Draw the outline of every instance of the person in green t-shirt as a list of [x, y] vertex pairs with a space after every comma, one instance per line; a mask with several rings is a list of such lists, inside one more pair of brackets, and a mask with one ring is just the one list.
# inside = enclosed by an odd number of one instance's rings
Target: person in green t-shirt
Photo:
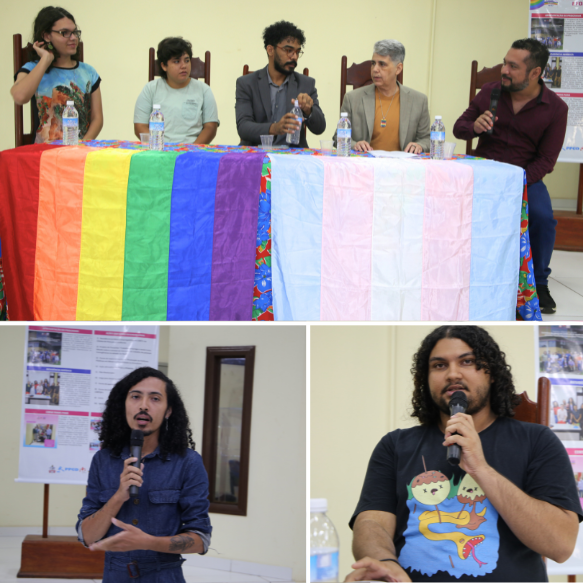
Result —
[[192, 44], [181, 37], [167, 37], [158, 44], [157, 54], [162, 76], [150, 82], [144, 87], [137, 100], [134, 113], [134, 130], [137, 137], [142, 133], [148, 133], [150, 115], [154, 104], [160, 104], [165, 123], [165, 142], [209, 144], [216, 135], [219, 122], [216, 102], [210, 87], [203, 82], [190, 77], [192, 53]]

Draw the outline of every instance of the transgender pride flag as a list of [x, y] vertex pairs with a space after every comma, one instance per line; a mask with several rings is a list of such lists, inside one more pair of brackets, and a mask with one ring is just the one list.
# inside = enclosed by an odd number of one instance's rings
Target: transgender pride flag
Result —
[[272, 170], [272, 257], [274, 315], [276, 320], [406, 320], [427, 321], [514, 320], [516, 311], [520, 250], [520, 222], [524, 177], [523, 168], [484, 160], [434, 161], [413, 159], [309, 157], [270, 155]]

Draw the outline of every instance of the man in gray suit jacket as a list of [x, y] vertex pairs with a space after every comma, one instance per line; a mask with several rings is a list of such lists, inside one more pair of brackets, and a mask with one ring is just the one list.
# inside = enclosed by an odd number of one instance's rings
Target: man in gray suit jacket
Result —
[[[380, 149], [400, 150], [417, 154], [430, 149], [430, 121], [428, 109], [427, 97], [421, 93], [398, 83], [397, 76], [402, 70], [405, 53], [405, 48], [400, 42], [393, 40], [382, 40], [374, 44], [374, 52], [371, 63], [371, 76], [374, 84], [353, 90], [345, 95], [341, 110], [348, 113], [352, 127], [352, 148], [361, 151]], [[391, 107], [394, 113], [391, 117]]]
[[[322, 134], [326, 127], [325, 117], [319, 106], [314, 79], [295, 72], [297, 61], [303, 53], [301, 48], [305, 42], [304, 33], [293, 24], [285, 21], [280, 21], [266, 28], [263, 33], [264, 44], [269, 60], [267, 67], [237, 79], [236, 88], [236, 123], [241, 145], [261, 145], [261, 135], [274, 135], [274, 145], [286, 144], [286, 134], [295, 132], [301, 122], [300, 142], [298, 147], [308, 148], [306, 137], [306, 125], [313, 134]], [[299, 121], [291, 112], [296, 98], [302, 111], [304, 119]]]

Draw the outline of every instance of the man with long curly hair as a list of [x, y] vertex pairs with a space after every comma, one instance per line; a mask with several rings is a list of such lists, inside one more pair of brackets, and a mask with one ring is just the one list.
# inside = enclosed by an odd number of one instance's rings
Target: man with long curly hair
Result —
[[[305, 33], [289, 21], [279, 21], [264, 29], [263, 40], [268, 59], [268, 66], [247, 75], [239, 77], [236, 84], [236, 115], [237, 129], [242, 145], [261, 145], [261, 135], [274, 135], [274, 145], [286, 145], [286, 135], [300, 129], [300, 141], [298, 147], [308, 148], [306, 137], [306, 126], [313, 134], [320, 135], [325, 131], [326, 124], [324, 115], [319, 105], [314, 78], [295, 72], [299, 60], [302, 55], [305, 42]], [[299, 120], [291, 112], [296, 98], [302, 111], [303, 120]]]
[[[90, 467], [87, 491], [78, 519], [77, 528], [79, 540], [91, 549], [106, 551], [103, 583], [128, 581], [128, 573], [146, 583], [160, 580], [162, 569], [164, 582], [183, 582], [181, 553], [207, 553], [212, 528], [208, 516], [208, 477], [199, 454], [195, 452], [188, 416], [176, 386], [168, 377], [156, 369], [144, 367], [131, 372], [114, 386], [106, 403], [100, 435], [102, 449], [95, 454]], [[129, 453], [131, 430], [142, 430], [144, 437], [140, 469], [129, 464], [139, 461]], [[131, 485], [140, 487], [138, 496], [130, 497]]]
[[[412, 372], [414, 383], [411, 414], [421, 425], [409, 429], [392, 431], [383, 437], [372, 454], [358, 506], [350, 522], [353, 532], [353, 552], [357, 561], [347, 581], [378, 579], [392, 581], [548, 581], [542, 555], [563, 563], [573, 552], [583, 514], [570, 462], [564, 447], [548, 427], [512, 419], [518, 401], [509, 365], [498, 345], [485, 330], [476, 326], [442, 326], [432, 331], [423, 341], [413, 360]], [[460, 390], [467, 398], [467, 411], [450, 416], [449, 400]], [[461, 447], [460, 465], [450, 465], [446, 459], [446, 448], [454, 443]]]

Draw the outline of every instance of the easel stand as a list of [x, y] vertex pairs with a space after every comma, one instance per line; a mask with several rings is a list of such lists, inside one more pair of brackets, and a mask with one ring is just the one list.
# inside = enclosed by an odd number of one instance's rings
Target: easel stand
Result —
[[557, 221], [556, 232], [556, 237], [554, 249], [561, 250], [583, 252], [583, 164], [580, 164], [580, 169], [576, 212], [568, 211], [554, 211], [554, 217]]
[[48, 536], [48, 519], [49, 485], [45, 483], [44, 488], [43, 523], [43, 535], [27, 535], [22, 544], [21, 565], [17, 578], [55, 578], [78, 579], [102, 579], [104, 566], [105, 553], [101, 551], [93, 552], [83, 546], [75, 536]]

